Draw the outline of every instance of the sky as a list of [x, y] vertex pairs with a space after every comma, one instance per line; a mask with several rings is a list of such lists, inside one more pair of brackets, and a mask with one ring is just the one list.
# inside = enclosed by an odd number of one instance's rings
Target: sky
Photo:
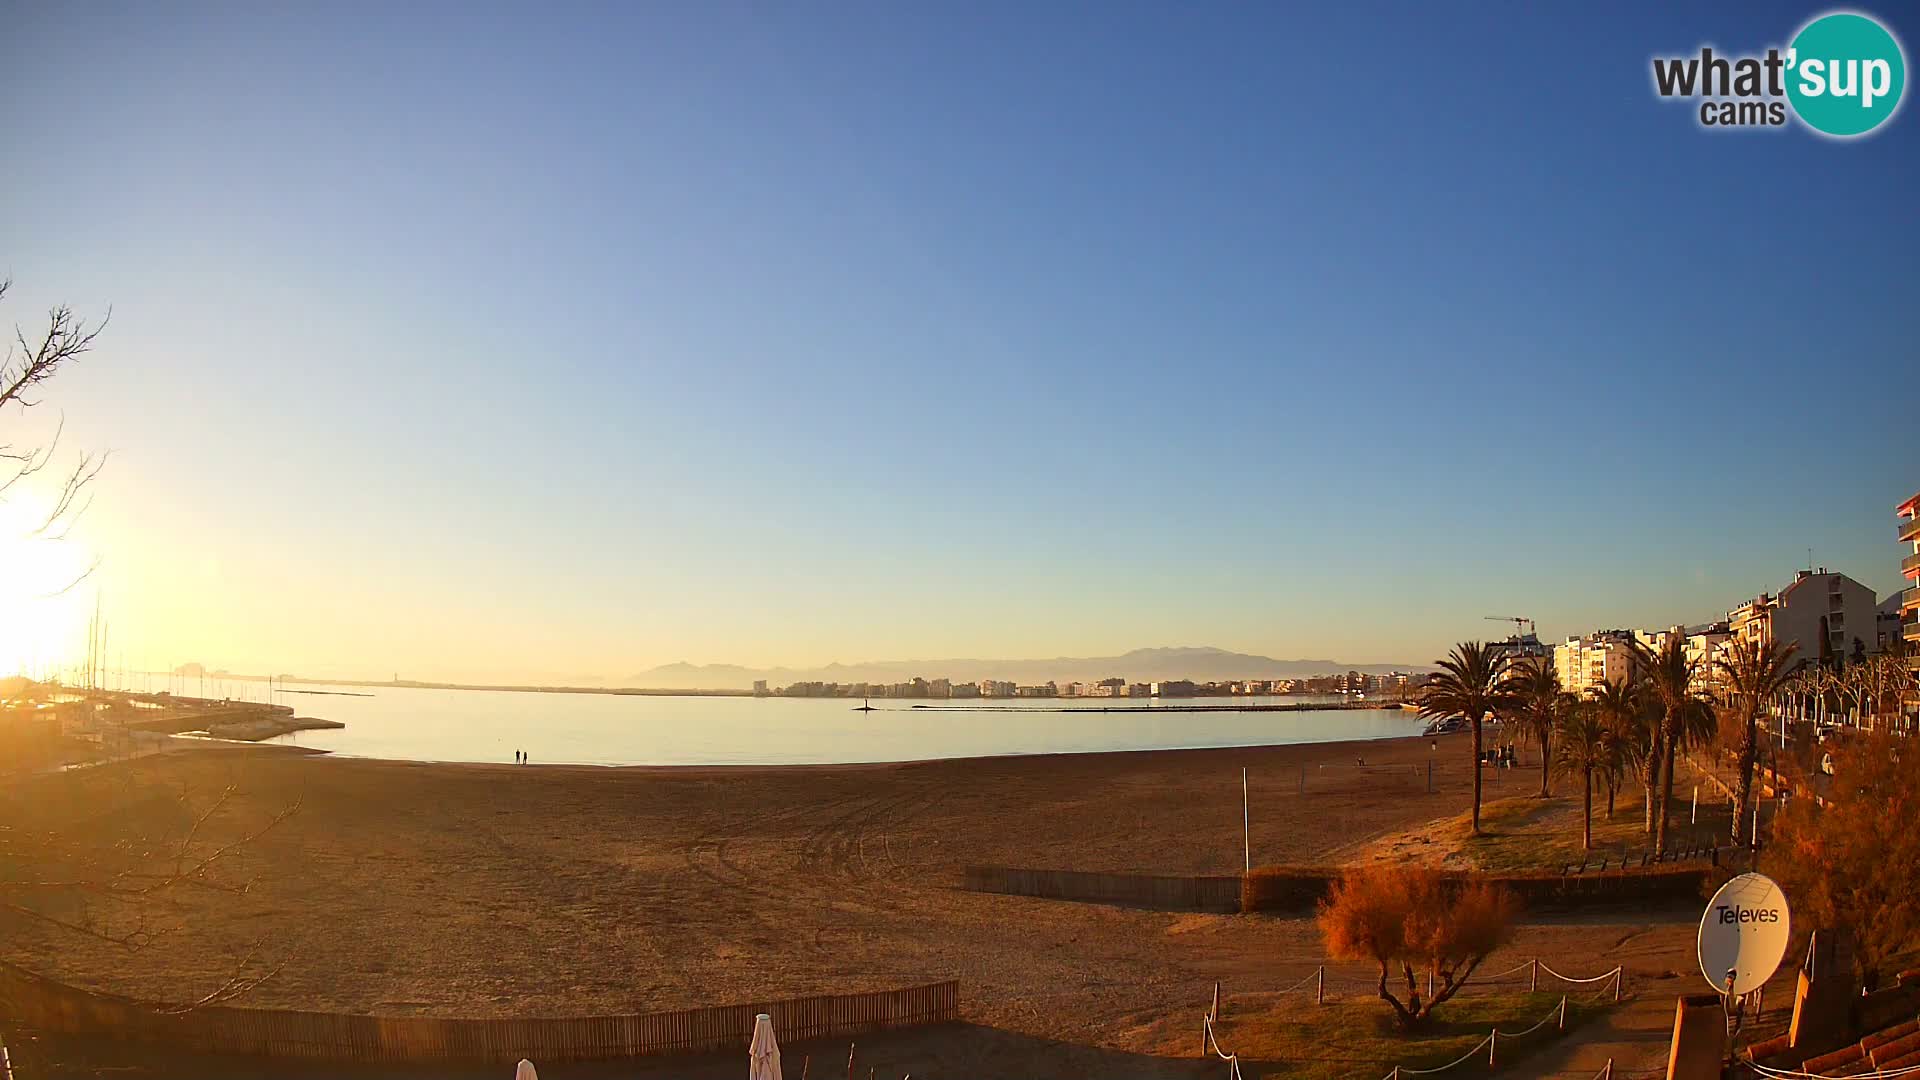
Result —
[[[1353, 662], [1427, 662], [1458, 640], [1504, 633], [1484, 615], [1532, 616], [1545, 636], [1710, 619], [1815, 560], [1889, 593], [1900, 585], [1891, 509], [1918, 488], [1920, 116], [1909, 106], [1870, 138], [1837, 143], [1802, 128], [1714, 133], [1651, 89], [1650, 56], [1781, 46], [1820, 6], [711, 3], [633, 5], [9, 6], [0, 40], [0, 274], [13, 278], [0, 321], [31, 332], [55, 302], [112, 319], [95, 352], [47, 387], [37, 410], [0, 416], [0, 443], [30, 438], [64, 417], [63, 448], [114, 451], [83, 524], [56, 554], [13, 534], [0, 654], [42, 665], [73, 654], [97, 600], [114, 664], [479, 681], [610, 680], [673, 660], [771, 665], [914, 657], [1107, 655], [1142, 646], [1194, 645]], [[65, 570], [99, 558], [94, 576], [58, 599], [34, 599]], [[1895, 33], [1920, 34], [1910, 9], [1888, 9]]]

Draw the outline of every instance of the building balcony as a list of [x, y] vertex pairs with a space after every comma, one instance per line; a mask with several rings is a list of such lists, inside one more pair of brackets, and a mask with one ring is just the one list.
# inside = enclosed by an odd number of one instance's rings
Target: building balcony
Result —
[[1915, 516], [1901, 521], [1897, 524], [1898, 534], [1898, 539], [1901, 543], [1920, 539], [1920, 515]]
[[1913, 587], [1905, 590], [1901, 597], [1900, 610], [1903, 612], [1920, 607], [1920, 587]]
[[1920, 573], [1920, 552], [1916, 552], [1902, 560], [1901, 568], [1903, 576], [1912, 577]]

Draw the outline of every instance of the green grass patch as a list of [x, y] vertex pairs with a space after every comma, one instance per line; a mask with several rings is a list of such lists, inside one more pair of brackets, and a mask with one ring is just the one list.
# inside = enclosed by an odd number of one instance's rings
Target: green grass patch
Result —
[[[1497, 872], [1557, 871], [1585, 860], [1594, 868], [1604, 859], [1609, 869], [1620, 867], [1623, 857], [1635, 861], [1654, 846], [1644, 827], [1644, 810], [1640, 791], [1621, 792], [1612, 822], [1604, 816], [1604, 793], [1596, 796], [1593, 824], [1593, 851], [1582, 850], [1581, 807], [1578, 794], [1558, 793], [1547, 799], [1524, 797], [1498, 800], [1482, 806], [1482, 836], [1463, 839], [1462, 850], [1478, 869]], [[1719, 842], [1724, 848], [1732, 813], [1723, 800], [1702, 798], [1697, 822], [1689, 821], [1691, 785], [1676, 789], [1675, 812], [1669, 840], [1670, 850]]]
[[[1556, 1011], [1560, 994], [1515, 992], [1477, 995], [1470, 983], [1463, 995], [1440, 1006], [1425, 1029], [1402, 1033], [1385, 1001], [1355, 995], [1316, 1006], [1294, 994], [1275, 1001], [1225, 1007], [1217, 1032], [1221, 1043], [1240, 1056], [1246, 1077], [1286, 1078], [1290, 1080], [1352, 1080], [1386, 1076], [1394, 1067], [1431, 1068], [1452, 1062], [1483, 1042], [1491, 1030], [1520, 1031]], [[1505, 1071], [1564, 1036], [1551, 1019], [1531, 1035], [1497, 1041], [1496, 1070]], [[1611, 1003], [1582, 1003], [1567, 999], [1567, 1031], [1604, 1011]], [[1480, 1060], [1461, 1067], [1476, 1076], [1488, 1073], [1482, 1045]]]

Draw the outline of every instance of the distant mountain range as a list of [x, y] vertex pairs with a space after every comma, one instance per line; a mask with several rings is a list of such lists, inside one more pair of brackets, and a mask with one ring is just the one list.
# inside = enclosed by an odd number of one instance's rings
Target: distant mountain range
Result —
[[1142, 648], [1111, 657], [1060, 657], [1048, 659], [955, 659], [874, 661], [851, 664], [835, 663], [812, 669], [771, 668], [759, 669], [727, 664], [699, 665], [683, 662], [664, 665], [627, 676], [623, 685], [667, 689], [745, 688], [762, 679], [776, 687], [796, 682], [903, 682], [918, 677], [966, 682], [990, 678], [1026, 684], [1068, 681], [1093, 682], [1115, 676], [1138, 682], [1190, 679], [1203, 682], [1243, 679], [1297, 678], [1356, 670], [1366, 673], [1433, 670], [1426, 664], [1356, 664], [1327, 659], [1279, 659], [1206, 647]]

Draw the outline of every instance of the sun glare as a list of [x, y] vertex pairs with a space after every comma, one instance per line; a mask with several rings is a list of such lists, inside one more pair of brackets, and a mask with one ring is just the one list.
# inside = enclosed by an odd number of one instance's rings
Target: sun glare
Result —
[[0, 506], [0, 672], [10, 673], [35, 670], [68, 662], [84, 633], [85, 614], [92, 602], [92, 592], [85, 587], [84, 580], [94, 555], [78, 536], [55, 537], [39, 531], [51, 506], [40, 493], [15, 491]]

